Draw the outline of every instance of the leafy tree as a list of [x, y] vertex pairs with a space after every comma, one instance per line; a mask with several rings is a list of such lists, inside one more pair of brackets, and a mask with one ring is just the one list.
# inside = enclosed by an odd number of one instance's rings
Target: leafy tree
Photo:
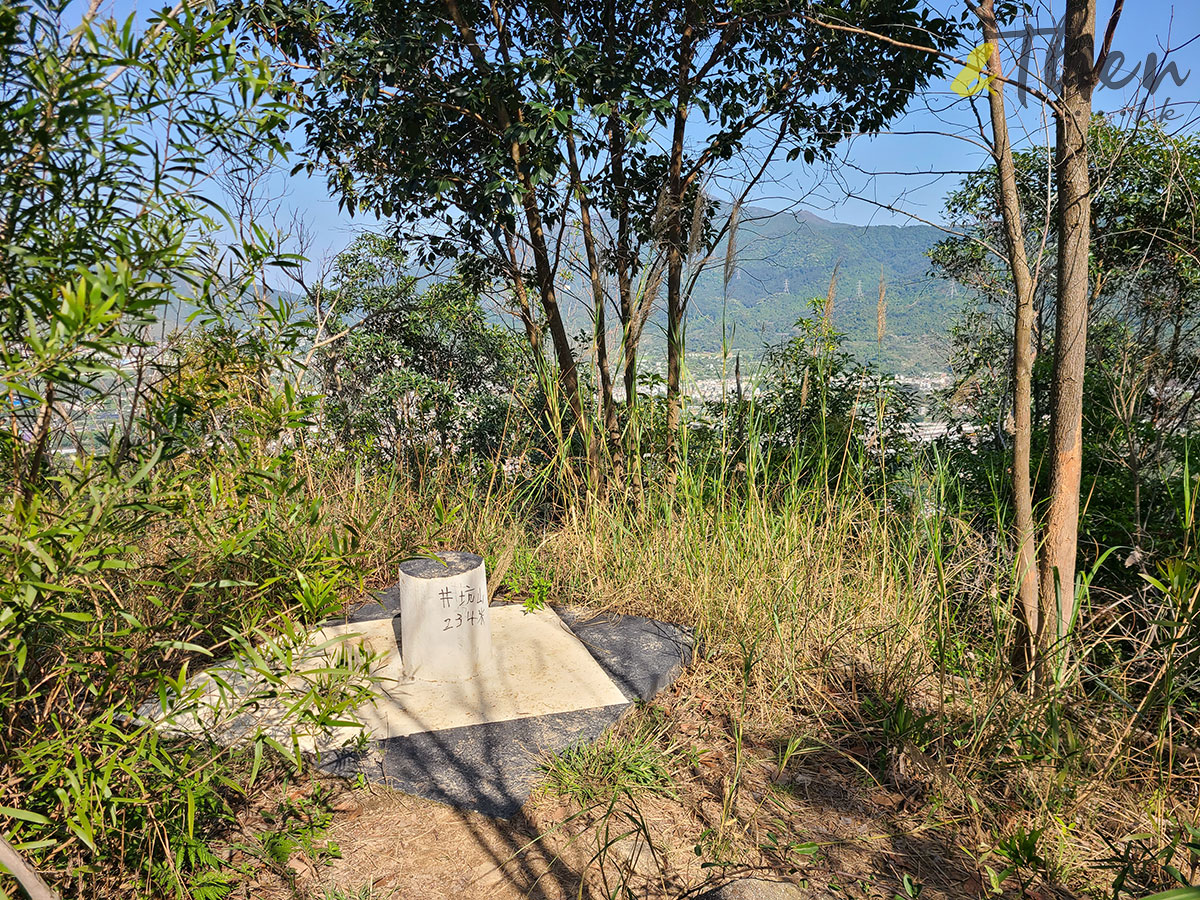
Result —
[[[1194, 387], [1200, 374], [1198, 242], [1193, 198], [1200, 187], [1200, 144], [1194, 137], [1173, 135], [1150, 123], [1126, 130], [1101, 117], [1093, 119], [1089, 141], [1094, 229], [1090, 255], [1092, 335], [1087, 353], [1084, 447], [1085, 492], [1091, 497], [1083, 522], [1083, 535], [1103, 546], [1132, 546], [1131, 564], [1143, 570], [1153, 555], [1171, 550], [1174, 528], [1165, 487], [1180, 460], [1180, 443], [1195, 429]], [[948, 216], [966, 237], [942, 240], [932, 252], [934, 272], [973, 288], [975, 299], [956, 324], [954, 367], [959, 380], [955, 400], [969, 410], [969, 418], [1002, 447], [1010, 441], [1012, 393], [1008, 360], [1015, 297], [1007, 264], [998, 253], [1003, 244], [993, 168], [967, 177], [945, 203]], [[1045, 228], [1057, 218], [1056, 196], [1047, 188], [1052, 166], [1046, 148], [1038, 148], [1013, 154], [1028, 255], [1036, 284], [1032, 400], [1035, 451], [1045, 452], [1045, 428], [1050, 406], [1053, 313], [1046, 299], [1054, 294], [1057, 246], [1055, 230]]]
[[[61, 33], [62, 4], [8, 5], [0, 14], [0, 39], [3, 43], [0, 154], [0, 355], [11, 423], [1, 437], [11, 477], [28, 498], [37, 485], [52, 445], [70, 432], [63, 425], [64, 410], [88, 401], [99, 373], [120, 381], [119, 361], [143, 344], [157, 310], [182, 293], [201, 301], [214, 287], [207, 234], [217, 226], [200, 195], [203, 157], [246, 135], [254, 135], [262, 155], [283, 150], [279, 132], [287, 108], [266, 95], [264, 71], [244, 68], [236, 46], [223, 40], [220, 23], [207, 32], [189, 19], [179, 25], [192, 37], [175, 40], [173, 19], [142, 33], [94, 24], [90, 13], [71, 35]], [[254, 114], [230, 113], [229, 89], [244, 90]], [[198, 59], [212, 65], [211, 73], [200, 73]]]
[[[568, 409], [567, 426], [587, 435], [578, 364], [561, 312], [560, 283], [577, 211], [586, 255], [601, 376], [601, 409], [612, 440], [614, 414], [604, 335], [605, 275], [615, 275], [628, 398], [636, 396], [636, 343], [661, 281], [668, 310], [668, 395], [674, 431], [678, 426], [687, 257], [703, 258], [717, 235], [708, 230], [714, 207], [703, 202], [705, 179], [762, 133], [775, 151], [814, 159], [847, 134], [879, 129], [938, 67], [937, 56], [910, 48], [926, 46], [949, 25], [905, 0], [871, 3], [693, 3], [610, 0], [569, 4], [539, 0], [500, 7], [456, 0], [414, 0], [400, 4], [244, 4], [242, 11], [302, 74], [311, 168], [322, 168], [345, 205], [391, 216], [401, 237], [418, 240], [431, 258], [489, 249], [493, 269], [506, 276], [536, 355], [548, 333]], [[897, 39], [883, 47], [845, 30], [829, 31], [812, 23], [815, 16], [874, 25]], [[536, 311], [525, 293], [529, 284], [541, 303]], [[599, 238], [611, 222], [612, 241]]]
[[328, 424], [344, 443], [371, 444], [386, 456], [400, 457], [421, 450], [443, 454], [468, 448], [488, 452], [500, 436], [489, 432], [500, 410], [501, 425], [508, 398], [527, 369], [507, 329], [487, 322], [479, 298], [458, 277], [418, 290], [418, 279], [407, 273], [407, 260], [395, 242], [381, 235], [362, 235], [336, 259], [333, 277], [315, 293], [333, 314], [324, 327], [333, 334], [346, 333], [321, 351], [318, 362]]

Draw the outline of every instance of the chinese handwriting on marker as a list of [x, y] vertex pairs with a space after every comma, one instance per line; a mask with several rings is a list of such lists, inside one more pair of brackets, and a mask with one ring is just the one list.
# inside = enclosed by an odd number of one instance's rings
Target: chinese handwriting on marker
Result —
[[[465, 618], [461, 612], [445, 617], [443, 631], [448, 631], [463, 627], [463, 625], [485, 624], [485, 615], [482, 608], [484, 604], [484, 595], [476, 591], [474, 587], [469, 586], [460, 590], [458, 607], [468, 609]], [[439, 596], [442, 601], [443, 609], [451, 606], [452, 594], [449, 589], [443, 589]], [[477, 613], [476, 606], [481, 607]]]

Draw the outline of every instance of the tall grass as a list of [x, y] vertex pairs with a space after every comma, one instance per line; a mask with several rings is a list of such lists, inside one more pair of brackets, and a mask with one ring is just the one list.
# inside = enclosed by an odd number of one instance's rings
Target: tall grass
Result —
[[[509, 592], [527, 580], [549, 585], [549, 599], [671, 620], [694, 627], [702, 653], [693, 676], [737, 734], [770, 735], [781, 746], [794, 745], [799, 736], [850, 755], [882, 782], [889, 776], [882, 760], [913, 752], [926, 761], [944, 809], [977, 822], [998, 846], [1017, 827], [1043, 835], [1039, 852], [1064, 874], [1081, 869], [1111, 842], [1141, 831], [1147, 857], [1163, 852], [1193, 820], [1180, 788], [1194, 782], [1196, 759], [1178, 747], [1194, 689], [1190, 610], [1196, 594], [1192, 565], [1180, 563], [1159, 586], [1164, 601], [1155, 638], [1135, 629], [1127, 611], [1117, 617], [1140, 649], [1098, 674], [1099, 649], [1116, 638], [1112, 620], [1089, 614], [1077, 632], [1076, 676], [1051, 697], [1031, 698], [1012, 680], [1005, 660], [1012, 622], [1009, 590], [1011, 558], [992, 526], [1003, 510], [970, 510], [959, 491], [952, 456], [913, 452], [905, 465], [884, 465], [887, 447], [817, 419], [795, 444], [779, 443], [751, 390], [745, 408], [688, 433], [683, 468], [672, 492], [657, 475], [658, 460], [645, 459], [639, 486], [591, 491], [568, 447], [529, 457], [537, 464], [506, 468], [485, 460], [429, 456], [383, 467], [301, 436], [274, 477], [264, 477], [260, 457], [235, 470], [166, 479], [146, 501], [170, 502], [176, 521], [154, 516], [123, 558], [133, 561], [104, 581], [74, 580], [103, 614], [134, 616], [147, 627], [105, 638], [115, 654], [125, 640], [144, 649], [129, 672], [143, 678], [96, 700], [129, 711], [164, 677], [174, 677], [187, 652], [154, 646], [151, 638], [216, 649], [220, 634], [268, 629], [281, 606], [302, 622], [393, 581], [396, 563], [413, 550], [466, 547], [487, 553], [494, 585], [510, 570]], [[149, 755], [122, 741], [118, 755], [148, 785], [140, 767], [161, 760], [168, 775], [185, 758], [203, 777], [153, 810], [170, 815], [158, 842], [127, 856], [113, 855], [135, 825], [129, 816], [109, 818], [90, 852], [74, 840], [75, 866], [92, 855], [117, 863], [151, 890], [191, 890], [210, 881], [231, 888], [236, 876], [206, 858], [184, 859], [178, 877], [161, 865], [168, 846], [178, 853], [184, 834], [212, 840], [232, 808], [216, 789], [221, 777], [246, 786], [255, 755], [155, 746]], [[23, 769], [5, 799], [36, 816], [59, 802], [28, 787], [44, 762], [69, 758], [63, 740], [105, 751], [86, 731], [86, 659], [58, 673], [79, 718], [50, 745], [35, 733], [6, 732]], [[189, 809], [202, 799], [213, 815], [198, 831]], [[30, 837], [55, 832], [28, 820], [17, 832]], [[78, 884], [83, 891], [112, 883], [91, 876]], [[108, 584], [121, 603], [103, 600]], [[219, 611], [203, 598], [226, 598]], [[69, 828], [53, 839], [71, 842]]]
[[[5, 755], [3, 804], [14, 842], [62, 886], [79, 895], [113, 893], [131, 885], [150, 894], [220, 897], [241, 877], [213, 853], [262, 771], [299, 757], [261, 734], [246, 748], [165, 740], [138, 719], [146, 699], [183, 690], [186, 673], [229, 655], [280, 676], [305, 625], [393, 581], [397, 562], [417, 549], [468, 548], [487, 553], [492, 580], [510, 592], [680, 622], [694, 628], [702, 653], [688, 684], [711, 698], [736, 750], [725, 805], [734, 809], [745, 735], [766, 736], [791, 755], [812, 742], [844, 755], [882, 784], [898, 759], [917, 760], [947, 819], [970, 822], [997, 854], [1035, 845], [1023, 859], [1067, 879], [1106, 853], [1128, 885], [1160, 885], [1169, 855], [1185, 845], [1196, 815], [1183, 801], [1199, 775], [1190, 737], [1195, 731], [1197, 565], [1186, 557], [1167, 565], [1152, 584], [1150, 612], [1084, 579], [1085, 613], [1073, 637], [1072, 669], [1049, 695], [1031, 697], [1012, 679], [1005, 654], [1012, 634], [1011, 555], [1003, 538], [1004, 501], [973, 509], [960, 487], [954, 455], [904, 446], [889, 425], [896, 399], [865, 373], [841, 369], [835, 341], [818, 325], [796, 384], [759, 385], [693, 415], [682, 436], [680, 477], [668, 489], [659, 453], [635, 453], [621, 480], [586, 475], [580, 435], [561, 434], [554, 405], [515, 399], [495, 459], [412, 452], [391, 462], [328, 442], [295, 393], [266, 389], [270, 417], [228, 403], [210, 432], [237, 435], [226, 447], [200, 443], [176, 459], [124, 467], [125, 478], [57, 467], [57, 490], [38, 495], [42, 507], [9, 518], [30, 531], [9, 541], [10, 597], [55, 595], [0, 653], [13, 714], [0, 730]], [[352, 672], [345, 672], [300, 710], [314, 728], [336, 721], [357, 699]], [[662, 402], [644, 397], [620, 447], [651, 448], [662, 434]], [[1180, 517], [1192, 527], [1196, 494], [1185, 470]], [[609, 778], [619, 748], [610, 743], [591, 780]], [[278, 661], [260, 661], [270, 646], [281, 647]], [[574, 777], [566, 759], [559, 781]]]
[[[867, 440], [818, 414], [796, 443], [780, 443], [751, 391], [746, 408], [689, 429], [680, 477], [670, 491], [650, 461], [637, 491], [558, 489], [551, 509], [537, 503], [553, 472], [526, 479], [490, 479], [485, 490], [453, 478], [448, 468], [412, 487], [421, 494], [452, 495], [461, 517], [439, 540], [484, 548], [494, 562], [516, 545], [552, 585], [551, 598], [678, 622], [695, 628], [702, 655], [694, 676], [734, 728], [794, 744], [797, 734], [851, 756], [884, 783], [896, 758], [916, 759], [948, 820], [969, 822], [992, 854], [1032, 843], [1041, 876], [1109, 889], [1114, 875], [1094, 864], [1115, 850], [1143, 857], [1118, 871], [1129, 890], [1169, 885], [1170, 870], [1152, 861], [1185, 839], [1196, 815], [1185, 799], [1200, 774], [1187, 735], [1193, 732], [1195, 565], [1173, 562], [1148, 596], [1107, 598], [1084, 576], [1081, 596], [1092, 601], [1072, 638], [1072, 666], [1053, 691], [1033, 697], [1013, 676], [1007, 660], [1015, 628], [1011, 590], [1013, 558], [1000, 529], [1007, 514], [998, 496], [990, 507], [974, 508], [962, 494], [955, 456], [936, 448], [907, 448], [893, 455], [884, 431]], [[1151, 627], [1137, 605], [1156, 595], [1162, 608]], [[729, 422], [743, 421], [740, 446], [731, 445]], [[814, 383], [811, 402], [818, 402], [824, 386]]]

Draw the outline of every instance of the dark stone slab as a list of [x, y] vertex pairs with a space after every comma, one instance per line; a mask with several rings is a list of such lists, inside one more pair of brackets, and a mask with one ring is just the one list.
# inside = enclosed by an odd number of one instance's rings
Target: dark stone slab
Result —
[[[321, 769], [349, 777], [361, 772], [372, 781], [389, 785], [397, 790], [501, 818], [513, 817], [523, 806], [540, 779], [538, 768], [541, 755], [593, 740], [618, 721], [634, 700], [648, 701], [673, 682], [691, 660], [693, 641], [689, 630], [644, 617], [603, 614], [580, 608], [554, 609], [631, 703], [398, 737], [372, 742], [362, 753], [346, 750], [324, 756], [319, 763]], [[342, 621], [354, 623], [393, 617], [399, 613], [399, 593], [393, 588], [349, 612]]]
[[320, 768], [349, 778], [360, 772], [374, 782], [411, 794], [499, 818], [511, 818], [519, 812], [540, 780], [539, 761], [544, 751], [558, 751], [579, 743], [595, 740], [621, 717], [629, 705], [619, 705], [404, 736], [374, 742], [363, 752], [343, 751], [322, 758]]
[[556, 608], [560, 617], [585, 645], [597, 662], [629, 700], [648, 701], [675, 680], [691, 660], [693, 639], [690, 629], [639, 616], [599, 613], [579, 607]]

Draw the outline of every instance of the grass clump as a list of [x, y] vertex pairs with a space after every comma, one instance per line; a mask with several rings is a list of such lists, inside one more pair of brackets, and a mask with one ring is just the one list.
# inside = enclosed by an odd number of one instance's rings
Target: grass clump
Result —
[[382, 892], [369, 885], [364, 885], [357, 889], [330, 888], [319, 896], [319, 900], [383, 900], [395, 896], [395, 891]]
[[584, 807], [600, 804], [609, 804], [621, 797], [631, 798], [653, 794], [669, 796], [673, 794], [671, 771], [673, 751], [671, 747], [664, 747], [665, 728], [643, 713], [638, 713], [632, 724], [612, 730], [593, 743], [582, 742], [556, 755], [548, 756], [542, 766], [546, 779], [545, 789], [550, 793], [573, 800]]

